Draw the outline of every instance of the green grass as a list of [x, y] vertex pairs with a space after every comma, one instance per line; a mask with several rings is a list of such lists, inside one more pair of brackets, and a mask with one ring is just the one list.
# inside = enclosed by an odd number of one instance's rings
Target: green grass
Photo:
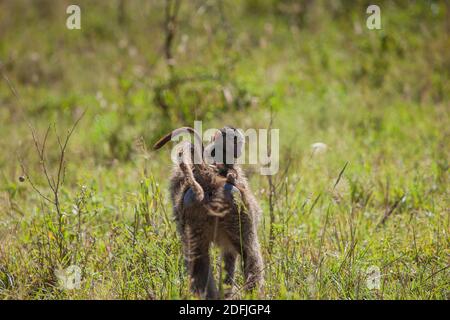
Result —
[[[171, 165], [169, 148], [156, 152], [148, 150], [154, 141], [171, 128], [202, 120], [204, 128], [228, 125], [244, 128], [268, 128], [271, 108], [274, 112], [273, 128], [280, 128], [280, 172], [275, 176], [274, 221], [270, 221], [267, 177], [258, 175], [258, 166], [245, 166], [252, 188], [265, 212], [259, 230], [265, 265], [265, 299], [449, 299], [450, 280], [449, 150], [450, 142], [448, 6], [439, 1], [405, 4], [399, 1], [380, 1], [383, 30], [372, 31], [365, 29], [366, 2], [358, 1], [329, 7], [319, 0], [296, 14], [294, 1], [224, 1], [224, 16], [215, 1], [182, 1], [173, 49], [176, 64], [171, 75], [163, 55], [164, 0], [143, 5], [137, 1], [126, 1], [126, 21], [118, 23], [117, 3], [81, 1], [82, 31], [66, 30], [64, 2], [38, 1], [0, 2], [0, 56], [2, 75], [0, 93], [0, 297], [6, 299], [170, 299], [191, 298], [167, 189]], [[52, 195], [36, 153], [28, 124], [35, 128], [40, 142], [51, 124], [46, 150], [46, 162], [53, 176], [57, 176], [59, 148], [54, 127], [62, 137], [83, 111], [87, 111], [70, 140], [66, 155], [67, 171], [60, 192], [60, 211], [33, 191], [29, 181], [20, 182], [22, 158], [30, 176], [44, 195]], [[56, 272], [73, 264], [82, 268], [81, 288], [66, 291], [58, 284]], [[366, 283], [368, 269], [375, 266], [381, 271], [381, 288], [370, 290]], [[169, 111], [165, 111], [156, 99], [158, 89], [175, 80], [193, 78], [161, 93]], [[324, 142], [329, 147], [325, 153], [312, 155], [311, 143]], [[215, 273], [218, 277], [219, 254], [213, 250]], [[269, 230], [274, 229], [275, 241], [270, 245]]]

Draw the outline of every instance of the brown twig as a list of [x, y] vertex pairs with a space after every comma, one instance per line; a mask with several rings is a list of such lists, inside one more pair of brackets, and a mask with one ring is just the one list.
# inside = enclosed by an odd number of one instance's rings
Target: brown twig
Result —
[[33, 141], [39, 160], [42, 172], [47, 182], [47, 184], [51, 191], [52, 196], [47, 196], [37, 187], [29, 173], [22, 159], [19, 156], [19, 161], [24, 174], [33, 190], [43, 199], [53, 205], [56, 211], [58, 220], [58, 234], [56, 238], [60, 252], [60, 256], [62, 259], [64, 251], [63, 236], [62, 230], [63, 228], [63, 215], [61, 210], [60, 197], [60, 189], [64, 181], [65, 169], [65, 156], [68, 143], [75, 129], [83, 117], [85, 113], [84, 111], [69, 130], [67, 135], [63, 143], [60, 137], [56, 132], [56, 127], [55, 131], [59, 147], [59, 158], [56, 179], [50, 174], [46, 157], [46, 146], [51, 126], [48, 127], [41, 144], [34, 128], [29, 123], [29, 126], [32, 136]]
[[[271, 174], [270, 174], [266, 177], [268, 177], [269, 191], [269, 217], [270, 221], [269, 238], [269, 252], [273, 251], [272, 250], [275, 235], [274, 234], [275, 215], [274, 210], [274, 204], [276, 195], [274, 194], [276, 193], [275, 186], [273, 182], [273, 178]], [[272, 129], [274, 116], [273, 113], [273, 108], [271, 104], [270, 107], [270, 119], [268, 129], [269, 134], [271, 130]], [[268, 148], [268, 156], [270, 159], [271, 153], [271, 139], [269, 139]]]
[[389, 209], [390, 210], [387, 210], [381, 221], [378, 223], [377, 227], [384, 225], [387, 220], [398, 206], [404, 199], [405, 197], [404, 193], [401, 197], [399, 197]]
[[349, 162], [347, 161], [344, 166], [341, 170], [335, 183], [333, 187], [333, 192], [334, 190], [340, 181], [345, 170], [348, 165]]
[[10, 80], [9, 78], [3, 70], [4, 67], [2, 62], [0, 60], [0, 72], [3, 78], [7, 84], [14, 96], [18, 99], [19, 99], [19, 95], [16, 89], [13, 84]]
[[181, 4], [181, 0], [166, 0], [165, 11], [165, 19], [164, 23], [165, 37], [164, 53], [166, 61], [171, 76], [172, 78], [173, 73], [174, 65], [172, 49], [173, 43], [174, 37], [175, 39], [177, 18]]

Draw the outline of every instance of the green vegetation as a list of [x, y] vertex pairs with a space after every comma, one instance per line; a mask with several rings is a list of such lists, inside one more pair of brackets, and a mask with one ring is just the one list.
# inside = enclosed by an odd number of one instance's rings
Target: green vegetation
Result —
[[[269, 127], [272, 112], [272, 127], [280, 129], [280, 172], [272, 178], [274, 190], [271, 198], [268, 177], [260, 176], [257, 166], [245, 166], [253, 189], [265, 212], [259, 230], [266, 267], [265, 299], [450, 299], [450, 262], [449, 168], [450, 124], [449, 91], [450, 9], [444, 1], [377, 1], [381, 9], [382, 30], [366, 29], [367, 1], [296, 1], [292, 0], [182, 1], [177, 14], [176, 1], [172, 3], [173, 25], [165, 15], [167, 1], [77, 1], [81, 9], [81, 30], [66, 29], [67, 1], [0, 1], [0, 298], [7, 299], [165, 299], [191, 298], [167, 191], [171, 148], [151, 152], [150, 145], [170, 129], [202, 119], [204, 128], [217, 128], [229, 124], [243, 129]], [[57, 273], [71, 265], [78, 265], [83, 273], [80, 289], [66, 290], [59, 285]], [[61, 151], [57, 136], [62, 140], [85, 109], [85, 114], [73, 132], [64, 155], [66, 170], [60, 170]], [[368, 268], [375, 266], [381, 271], [380, 289], [370, 289], [366, 284]], [[35, 148], [31, 127], [41, 145], [49, 127], [48, 136], [42, 158]], [[329, 147], [323, 154], [312, 153], [311, 143], [323, 142]], [[214, 250], [216, 268], [221, 261]], [[50, 179], [45, 178], [44, 163]]]

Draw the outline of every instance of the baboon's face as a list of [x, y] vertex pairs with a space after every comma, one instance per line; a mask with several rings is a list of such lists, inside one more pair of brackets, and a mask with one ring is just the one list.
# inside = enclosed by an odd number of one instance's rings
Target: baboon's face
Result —
[[213, 139], [213, 149], [211, 154], [218, 163], [222, 163], [231, 164], [230, 161], [234, 164], [234, 160], [241, 156], [244, 143], [244, 138], [242, 133], [238, 130], [234, 128], [230, 127], [224, 127], [216, 133]]

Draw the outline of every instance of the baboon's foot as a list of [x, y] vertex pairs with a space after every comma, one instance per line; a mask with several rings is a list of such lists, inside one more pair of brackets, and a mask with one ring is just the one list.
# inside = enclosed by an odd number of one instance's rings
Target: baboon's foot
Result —
[[243, 288], [245, 292], [249, 293], [254, 296], [261, 297], [263, 294], [263, 285], [264, 281], [263, 277], [259, 274], [248, 274]]
[[233, 200], [235, 203], [239, 203], [241, 201], [242, 197], [242, 195], [240, 191], [237, 187], [232, 184], [228, 183], [226, 183], [223, 188], [224, 188], [224, 192], [226, 197]]
[[223, 298], [226, 300], [230, 300], [237, 299], [236, 288], [234, 285], [225, 285], [223, 291]]

